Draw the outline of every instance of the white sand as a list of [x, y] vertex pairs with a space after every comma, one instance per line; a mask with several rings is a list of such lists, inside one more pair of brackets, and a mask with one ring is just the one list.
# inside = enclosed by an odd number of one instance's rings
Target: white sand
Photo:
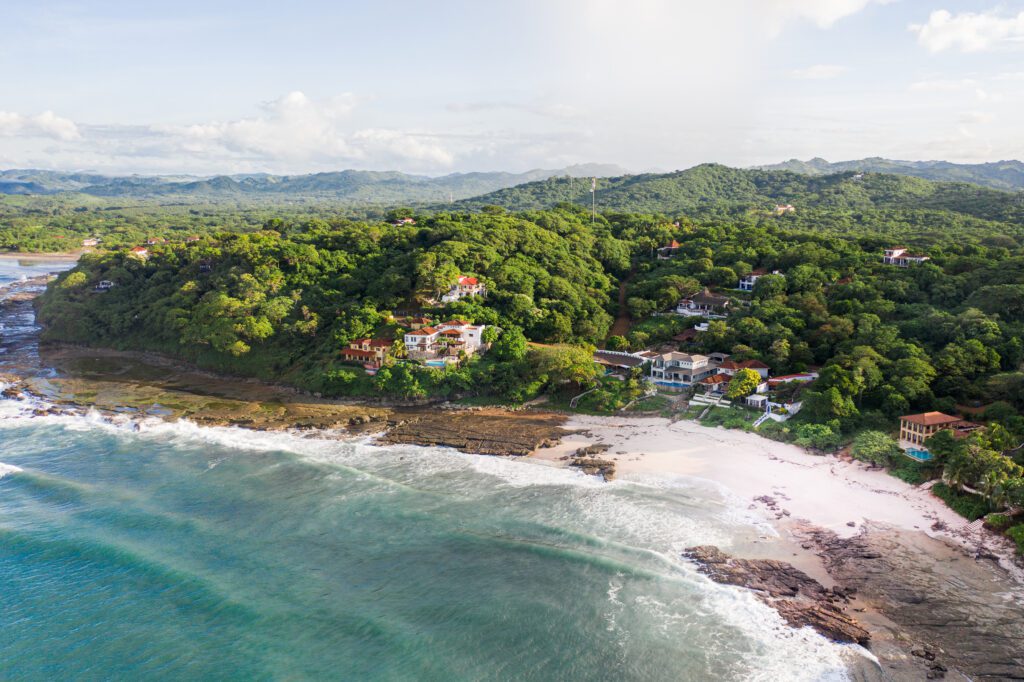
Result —
[[[779, 509], [791, 513], [785, 520], [803, 520], [845, 536], [856, 534], [864, 523], [870, 521], [953, 539], [974, 551], [983, 544], [1002, 554], [1001, 539], [969, 525], [928, 491], [909, 485], [881, 470], [829, 456], [815, 456], [800, 448], [741, 431], [706, 427], [691, 421], [672, 422], [658, 418], [575, 417], [566, 424], [567, 429], [587, 431], [589, 435], [571, 435], [555, 448], [539, 450], [534, 457], [553, 461], [585, 445], [604, 442], [612, 447], [600, 457], [617, 460], [617, 475], [624, 480], [638, 474], [680, 475], [713, 480], [749, 502], [765, 494], [777, 500]], [[777, 515], [758, 503], [757, 508], [775, 523]], [[931, 530], [936, 520], [944, 523], [948, 529], [942, 533]]]

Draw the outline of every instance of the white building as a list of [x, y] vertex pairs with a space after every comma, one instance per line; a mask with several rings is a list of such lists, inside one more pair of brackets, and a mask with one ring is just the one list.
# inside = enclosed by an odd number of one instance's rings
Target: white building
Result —
[[899, 267], [907, 267], [920, 264], [930, 260], [929, 256], [908, 253], [906, 247], [894, 247], [885, 250], [882, 263]]
[[[738, 289], [744, 291], [752, 292], [759, 278], [769, 273], [766, 270], [760, 269], [753, 271], [748, 275], [739, 279]], [[779, 270], [774, 270], [769, 274], [778, 275], [782, 274]]]
[[684, 316], [697, 316], [712, 319], [720, 319], [725, 317], [730, 302], [728, 297], [712, 293], [706, 287], [703, 291], [689, 298], [679, 301], [675, 310], [676, 314]]
[[408, 332], [404, 336], [405, 347], [410, 359], [424, 361], [436, 360], [453, 361], [458, 359], [460, 352], [464, 352], [468, 355], [485, 352], [486, 346], [481, 337], [486, 325], [472, 325], [462, 320], [453, 320], [432, 327], [428, 326]]
[[465, 297], [476, 295], [482, 296], [486, 294], [486, 288], [479, 282], [478, 278], [464, 275], [460, 275], [456, 284], [445, 294], [441, 298], [442, 303], [449, 303], [457, 301]]
[[708, 356], [675, 352], [669, 352], [655, 357], [651, 364], [650, 377], [656, 382], [685, 387], [699, 382], [703, 379], [718, 373], [718, 364], [712, 361]]

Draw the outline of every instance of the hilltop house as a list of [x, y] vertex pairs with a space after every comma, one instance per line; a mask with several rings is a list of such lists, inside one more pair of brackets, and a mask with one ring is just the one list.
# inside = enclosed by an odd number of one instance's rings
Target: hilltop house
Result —
[[131, 249], [129, 254], [142, 260], [148, 259], [149, 255], [149, 251], [144, 247], [139, 246]]
[[[742, 291], [753, 291], [757, 281], [761, 277], [769, 273], [763, 269], [757, 269], [759, 270], [754, 270], [747, 276], [740, 278], [737, 288]], [[769, 274], [778, 275], [782, 274], [779, 270], [774, 270]]]
[[94, 287], [94, 291], [99, 292], [104, 292], [108, 291], [116, 286], [116, 284], [109, 280], [102, 280]]
[[672, 258], [681, 247], [681, 245], [677, 240], [673, 239], [670, 243], [657, 249], [657, 258], [661, 260], [667, 260]]
[[963, 437], [982, 426], [945, 413], [933, 411], [919, 414], [900, 416], [899, 445], [907, 456], [918, 461], [930, 461], [933, 457], [924, 444], [925, 440], [940, 431], [949, 430], [953, 432], [954, 437]]
[[813, 381], [818, 378], [819, 374], [815, 371], [808, 371], [808, 372], [786, 375], [782, 375], [770, 378], [768, 381], [769, 386], [773, 388], [786, 383], [795, 382], [805, 383]]
[[344, 361], [359, 364], [369, 370], [376, 370], [382, 367], [395, 342], [391, 339], [381, 338], [360, 338], [351, 342], [348, 348], [342, 349], [341, 356]]
[[408, 332], [404, 336], [406, 350], [410, 359], [431, 364], [453, 362], [457, 360], [461, 351], [468, 355], [485, 352], [486, 346], [482, 338], [486, 325], [473, 325], [461, 320], [453, 320], [434, 326], [428, 326]]
[[912, 265], [918, 265], [931, 259], [925, 255], [907, 253], [906, 247], [892, 247], [884, 251], [883, 264], [892, 265], [899, 267], [908, 267]]
[[465, 297], [475, 295], [484, 296], [486, 293], [486, 288], [479, 282], [478, 278], [465, 275], [460, 275], [456, 283], [449, 291], [440, 298], [443, 303], [449, 303], [457, 301]]
[[102, 239], [96, 238], [88, 238], [81, 241], [82, 247], [94, 247], [98, 246]]
[[399, 218], [392, 223], [394, 226], [411, 225], [415, 225], [417, 221], [413, 218], [409, 217], [405, 217], [403, 218]]
[[781, 215], [789, 213], [794, 213], [796, 209], [793, 205], [789, 204], [776, 204], [774, 209], [775, 215]]
[[155, 237], [147, 239], [147, 245], [158, 245], [166, 243], [166, 239], [159, 237]]
[[187, 243], [191, 243], [200, 241], [200, 237], [197, 235], [190, 235], [185, 238], [185, 242]]
[[689, 298], [680, 300], [675, 310], [676, 314], [687, 316], [697, 316], [709, 318], [724, 318], [730, 302], [728, 297], [712, 293], [705, 287], [703, 291]]

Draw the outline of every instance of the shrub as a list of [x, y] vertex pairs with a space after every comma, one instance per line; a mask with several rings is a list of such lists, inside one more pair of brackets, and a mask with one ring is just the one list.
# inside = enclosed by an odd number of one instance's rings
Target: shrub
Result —
[[1001, 532], [1010, 527], [1013, 523], [1013, 519], [1009, 516], [1005, 514], [997, 514], [991, 514], [985, 517], [985, 526], [990, 529], [997, 532]]
[[944, 483], [937, 483], [932, 488], [932, 492], [957, 513], [971, 521], [977, 520], [986, 514], [989, 510], [987, 502], [978, 495], [958, 492]]
[[796, 436], [794, 443], [803, 447], [812, 447], [820, 450], [827, 451], [836, 449], [840, 443], [840, 436], [836, 433], [828, 425], [812, 423], [800, 424], [795, 430]]
[[1024, 556], [1024, 524], [1019, 524], [1010, 528], [1006, 531], [1006, 535], [1012, 539], [1016, 544], [1018, 553]]

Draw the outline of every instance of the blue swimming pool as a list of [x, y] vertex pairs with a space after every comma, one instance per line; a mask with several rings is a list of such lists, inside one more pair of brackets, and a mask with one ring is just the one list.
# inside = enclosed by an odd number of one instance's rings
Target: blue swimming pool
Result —
[[933, 455], [927, 450], [912, 448], [909, 449], [905, 450], [905, 454], [909, 457], [917, 461], [922, 462], [933, 460]]
[[445, 367], [447, 363], [442, 360], [431, 360], [424, 363], [427, 367]]

